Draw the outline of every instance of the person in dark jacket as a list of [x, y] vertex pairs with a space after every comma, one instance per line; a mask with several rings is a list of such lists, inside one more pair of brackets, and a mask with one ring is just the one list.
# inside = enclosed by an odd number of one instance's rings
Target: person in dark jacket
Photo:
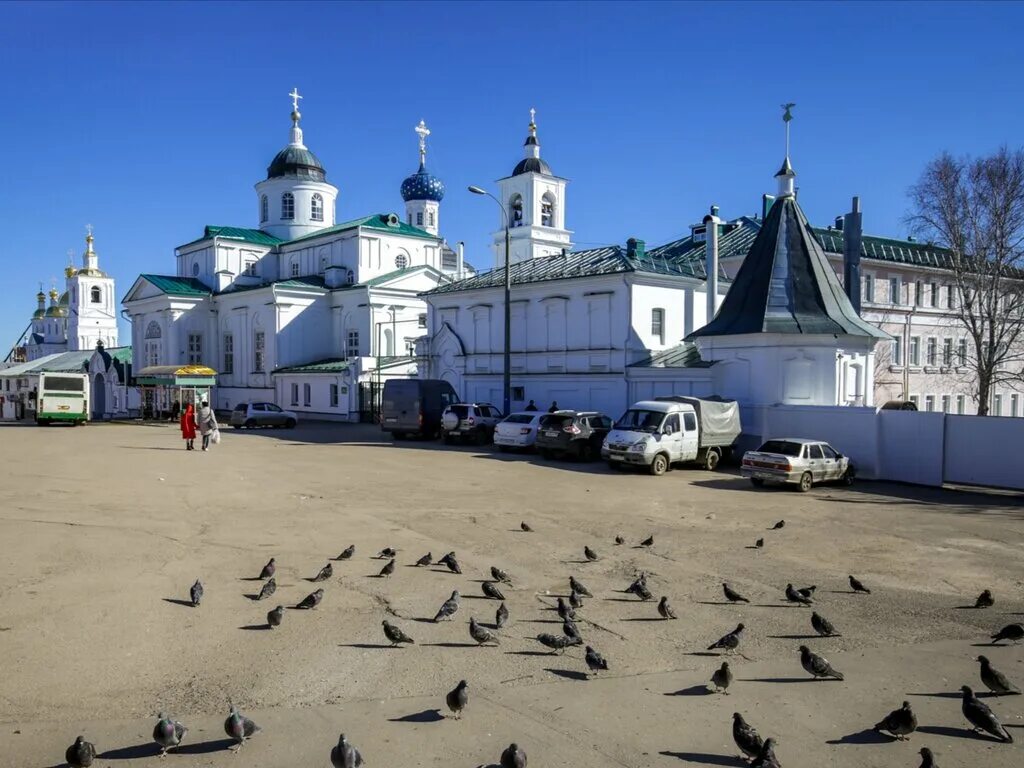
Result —
[[534, 400], [531, 399], [527, 405], [524, 410], [528, 412], [536, 412], [538, 409], [535, 404]]
[[559, 405], [558, 407], [557, 401], [553, 401], [551, 405], [548, 410], [548, 413], [554, 413], [559, 410]]

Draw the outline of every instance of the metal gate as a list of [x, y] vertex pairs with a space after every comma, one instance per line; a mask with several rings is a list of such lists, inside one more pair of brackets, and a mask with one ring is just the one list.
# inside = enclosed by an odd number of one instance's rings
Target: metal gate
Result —
[[380, 417], [382, 382], [370, 381], [372, 382], [364, 382], [359, 384], [359, 420], [363, 423], [379, 423]]

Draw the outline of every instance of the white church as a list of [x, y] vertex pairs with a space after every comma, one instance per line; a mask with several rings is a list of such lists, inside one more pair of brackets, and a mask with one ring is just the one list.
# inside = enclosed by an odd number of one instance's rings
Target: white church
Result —
[[428, 307], [420, 294], [473, 272], [462, 260], [462, 249], [453, 252], [440, 235], [440, 205], [446, 188], [426, 166], [428, 129], [422, 120], [415, 130], [419, 137], [419, 168], [400, 185], [406, 216], [388, 210], [337, 223], [338, 188], [328, 181], [326, 170], [304, 141], [297, 89], [292, 92], [290, 141], [272, 158], [265, 177], [255, 184], [254, 209], [259, 226], [206, 226], [199, 237], [176, 248], [173, 273], [140, 275], [122, 301], [132, 325], [135, 370], [155, 366], [200, 364], [218, 372], [213, 405], [226, 410], [241, 402], [265, 400], [319, 419], [355, 420], [384, 379], [417, 375], [414, 341], [426, 332]]

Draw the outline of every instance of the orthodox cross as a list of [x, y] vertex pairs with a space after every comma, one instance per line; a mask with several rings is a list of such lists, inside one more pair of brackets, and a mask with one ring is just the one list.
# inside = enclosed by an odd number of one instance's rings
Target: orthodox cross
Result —
[[786, 157], [789, 157], [790, 143], [790, 128], [789, 124], [793, 118], [791, 111], [796, 105], [795, 103], [787, 103], [782, 105], [781, 105], [784, 111], [783, 120], [785, 124], [786, 134]]
[[419, 135], [419, 143], [420, 161], [422, 165], [425, 162], [426, 146], [426, 137], [430, 135], [430, 131], [423, 120], [421, 120], [414, 130]]
[[295, 87], [292, 92], [288, 94], [293, 100], [293, 111], [298, 111], [298, 101], [304, 97], [300, 95]]
[[91, 236], [93, 232], [93, 225], [89, 224], [88, 223], [85, 227], [89, 236]]

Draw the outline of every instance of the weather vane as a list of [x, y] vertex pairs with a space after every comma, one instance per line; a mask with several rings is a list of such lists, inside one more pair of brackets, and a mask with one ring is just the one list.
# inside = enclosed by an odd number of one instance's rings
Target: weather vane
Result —
[[790, 145], [790, 129], [789, 124], [793, 118], [791, 109], [797, 105], [794, 103], [786, 103], [781, 105], [784, 111], [783, 119], [786, 129], [786, 156], [789, 157]]
[[298, 111], [298, 102], [302, 97], [295, 87], [292, 92], [288, 94], [293, 100], [293, 111]]

